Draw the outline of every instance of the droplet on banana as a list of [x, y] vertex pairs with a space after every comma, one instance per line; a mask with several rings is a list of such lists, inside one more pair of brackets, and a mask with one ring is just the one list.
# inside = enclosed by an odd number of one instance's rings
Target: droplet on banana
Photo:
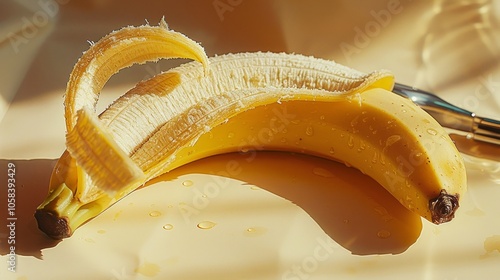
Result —
[[[343, 162], [374, 178], [408, 209], [437, 224], [451, 220], [466, 189], [466, 172], [461, 156], [443, 128], [429, 115], [411, 102], [391, 92], [394, 81], [392, 74], [384, 70], [365, 74], [330, 61], [295, 54], [275, 53], [243, 53], [222, 55], [208, 58], [200, 45], [183, 35], [171, 30], [163, 22], [158, 26], [127, 27], [112, 33], [93, 45], [79, 60], [70, 76], [65, 98], [65, 113], [67, 133], [66, 150], [57, 163], [52, 174], [48, 196], [35, 213], [40, 229], [52, 238], [59, 239], [71, 236], [77, 228], [149, 180], [195, 160], [222, 153], [253, 150], [291, 151], [309, 154]], [[195, 60], [141, 82], [114, 102], [97, 117], [95, 107], [100, 91], [108, 79], [122, 68], [138, 63], [173, 57]]]

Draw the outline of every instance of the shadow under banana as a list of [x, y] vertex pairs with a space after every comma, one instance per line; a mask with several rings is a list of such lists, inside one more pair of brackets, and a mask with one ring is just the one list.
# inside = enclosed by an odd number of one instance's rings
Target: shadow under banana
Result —
[[0, 192], [0, 199], [2, 207], [0, 214], [0, 220], [7, 222], [7, 176], [7, 165], [12, 162], [15, 166], [15, 208], [14, 212], [15, 224], [15, 234], [12, 239], [15, 243], [9, 243], [10, 229], [5, 226], [0, 226], [0, 255], [6, 255], [10, 253], [10, 246], [15, 246], [15, 251], [16, 255], [31, 256], [42, 259], [42, 250], [53, 247], [59, 243], [59, 241], [49, 238], [38, 229], [37, 223], [34, 217], [34, 213], [39, 204], [47, 195], [50, 178], [56, 160], [48, 159], [18, 160], [11, 160], [1, 159], [0, 162], [1, 169], [0, 178], [3, 188]]
[[407, 250], [419, 238], [422, 228], [422, 222], [421, 217], [411, 212], [404, 207], [380, 185], [368, 176], [355, 169], [333, 161], [311, 156], [280, 152], [258, 152], [250, 151], [246, 153], [235, 153], [220, 155], [197, 161], [179, 168], [152, 180], [148, 184], [160, 181], [167, 181], [180, 176], [193, 173], [218, 175], [213, 170], [224, 170], [229, 162], [238, 171], [230, 177], [259, 187], [293, 202], [307, 212], [333, 240], [355, 255], [388, 254], [398, 254]]
[[[307, 212], [332, 239], [355, 255], [386, 254], [399, 254], [409, 248], [419, 238], [422, 227], [421, 218], [404, 207], [374, 180], [355, 169], [336, 162], [315, 157], [281, 152], [256, 152], [250, 151], [246, 153], [235, 153], [216, 156], [191, 163], [150, 181], [148, 185], [164, 180], [170, 180], [189, 173], [213, 174], [213, 170], [224, 170], [229, 161], [236, 162], [239, 172], [232, 177], [259, 187], [293, 202]], [[33, 214], [40, 201], [46, 196], [51, 173], [56, 161], [47, 159], [33, 160], [0, 160], [3, 170], [7, 170], [7, 163], [14, 163], [16, 167], [16, 204], [15, 215], [16, 219], [15, 239], [16, 255], [31, 256], [42, 259], [42, 250], [56, 246], [60, 241], [49, 238], [39, 230]], [[0, 227], [0, 255], [7, 255], [10, 251], [8, 241], [9, 231], [8, 227]], [[7, 201], [7, 191], [2, 191], [0, 195], [1, 201]], [[0, 219], [7, 221], [7, 211], [1, 211]], [[7, 182], [7, 172], [2, 172], [0, 177], [3, 182]]]

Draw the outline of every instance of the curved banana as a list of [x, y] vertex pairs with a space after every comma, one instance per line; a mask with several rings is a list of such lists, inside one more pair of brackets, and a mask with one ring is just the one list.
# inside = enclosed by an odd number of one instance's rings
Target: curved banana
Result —
[[[409, 209], [436, 224], [452, 220], [460, 199], [466, 188], [465, 168], [461, 156], [442, 127], [430, 116], [411, 102], [391, 92], [394, 78], [388, 72], [382, 71], [364, 74], [333, 62], [299, 55], [264, 53], [247, 53], [223, 55], [204, 60], [204, 55], [196, 47], [189, 57], [203, 62], [191, 62], [170, 70], [140, 83], [117, 100], [97, 118], [89, 106], [75, 105], [76, 100], [92, 100], [84, 104], [94, 105], [94, 100], [80, 95], [96, 96], [96, 89], [87, 83], [68, 85], [68, 92], [76, 92], [66, 105], [73, 108], [68, 121], [67, 151], [62, 155], [53, 172], [49, 195], [35, 213], [41, 229], [50, 236], [57, 239], [70, 236], [76, 228], [152, 178], [195, 160], [221, 153], [263, 150], [284, 150], [310, 154], [344, 162], [360, 170], [375, 179]], [[116, 69], [96, 63], [90, 72], [79, 60], [71, 77], [88, 76], [86, 80], [92, 81], [96, 72], [106, 78], [128, 63], [117, 63]], [[110, 53], [110, 62], [121, 57], [118, 41], [98, 44], [91, 47], [93, 53]], [[135, 37], [150, 38], [140, 28], [124, 29], [124, 40], [131, 43]], [[141, 54], [152, 50], [133, 47], [127, 56], [137, 57], [133, 62], [140, 62]]]

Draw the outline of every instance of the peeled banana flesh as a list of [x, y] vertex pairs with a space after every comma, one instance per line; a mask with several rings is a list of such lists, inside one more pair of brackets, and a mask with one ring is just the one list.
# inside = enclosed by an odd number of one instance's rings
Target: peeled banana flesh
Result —
[[[436, 225], [451, 220], [466, 189], [466, 175], [463, 160], [445, 130], [429, 115], [410, 101], [391, 92], [394, 82], [392, 74], [384, 70], [365, 74], [330, 61], [295, 54], [275, 53], [243, 53], [222, 55], [208, 58], [200, 45], [180, 33], [170, 30], [163, 21], [159, 26], [127, 27], [112, 33], [90, 47], [74, 67], [65, 95], [66, 141], [67, 149], [56, 164], [51, 179], [48, 196], [35, 213], [40, 229], [52, 238], [59, 239], [71, 236], [77, 228], [149, 180], [195, 160], [223, 153], [268, 150], [304, 153], [339, 161], [358, 169], [378, 182], [405, 206]], [[194, 60], [139, 83], [115, 101], [98, 116], [95, 107], [100, 91], [108, 79], [122, 68], [138, 63], [174, 57]]]

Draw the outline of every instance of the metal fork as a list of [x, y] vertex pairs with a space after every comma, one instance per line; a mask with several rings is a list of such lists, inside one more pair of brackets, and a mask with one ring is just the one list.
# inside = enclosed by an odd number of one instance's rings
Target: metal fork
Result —
[[409, 86], [398, 83], [393, 87], [393, 92], [409, 99], [426, 111], [440, 123], [444, 127], [460, 132], [465, 135], [454, 133], [450, 133], [451, 138], [455, 141], [460, 151], [475, 156], [500, 161], [500, 121], [493, 119], [479, 116], [472, 112], [454, 105], [446, 101], [432, 93]]

